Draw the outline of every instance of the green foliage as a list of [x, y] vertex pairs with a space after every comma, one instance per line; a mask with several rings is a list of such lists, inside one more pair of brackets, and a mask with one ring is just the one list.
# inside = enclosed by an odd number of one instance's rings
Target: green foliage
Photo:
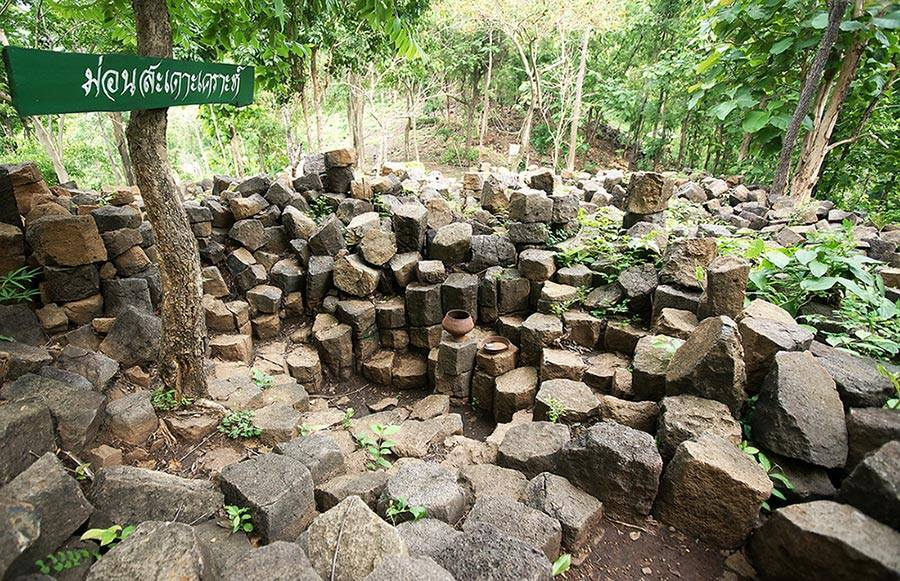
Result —
[[341, 420], [342, 427], [346, 430], [348, 430], [352, 427], [351, 421], [355, 414], [355, 409], [352, 407], [348, 407], [345, 411]]
[[[410, 506], [406, 498], [401, 497], [397, 499], [391, 499], [385, 513], [387, 518], [395, 525], [411, 518], [411, 520], [416, 521], [426, 517], [428, 512], [423, 506]], [[409, 515], [408, 519], [405, 515]]]
[[357, 441], [361, 448], [366, 451], [370, 459], [365, 466], [370, 470], [389, 469], [393, 464], [385, 457], [392, 454], [396, 442], [388, 438], [396, 434], [400, 431], [400, 426], [390, 425], [385, 426], [378, 424], [371, 424], [370, 428], [374, 435], [373, 437], [363, 433], [356, 435]]
[[40, 573], [47, 575], [56, 574], [79, 567], [82, 563], [92, 561], [99, 558], [99, 553], [93, 552], [85, 548], [79, 549], [64, 549], [49, 555], [44, 559], [35, 561], [35, 565]]
[[562, 317], [563, 314], [575, 306], [581, 304], [589, 293], [589, 288], [585, 287], [580, 287], [577, 291], [576, 296], [561, 302], [554, 302], [549, 305], [550, 312], [558, 317]]
[[272, 376], [258, 369], [254, 368], [251, 371], [253, 383], [259, 388], [263, 390], [268, 388], [272, 386], [274, 380]]
[[[773, 482], [773, 488], [770, 496], [786, 503], [787, 499], [784, 492], [794, 490], [794, 486], [784, 473], [780, 466], [771, 462], [771, 460], [760, 450], [744, 439], [738, 447], [746, 454], [755, 460], [766, 473]], [[771, 507], [768, 501], [763, 501], [762, 508], [767, 511], [771, 511]]]
[[37, 268], [21, 267], [6, 274], [0, 277], [0, 303], [15, 303], [31, 301], [36, 296], [40, 293], [39, 289], [33, 285], [34, 279], [42, 272]]
[[895, 390], [895, 396], [887, 400], [883, 407], [889, 409], [900, 410], [900, 373], [893, 373], [884, 366], [879, 364], [877, 367], [879, 373], [885, 377], [887, 377]]
[[548, 420], [552, 423], [556, 423], [567, 414], [567, 410], [564, 404], [555, 398], [551, 397], [547, 402], [548, 409], [547, 414]]
[[591, 311], [591, 315], [600, 320], [608, 320], [611, 318], [628, 318], [630, 311], [629, 299], [625, 297], [614, 304], [607, 307], [598, 308]]
[[240, 531], [246, 534], [253, 532], [254, 528], [252, 521], [252, 516], [249, 508], [232, 505], [225, 505], [224, 510], [231, 526], [232, 535]]
[[219, 432], [225, 434], [229, 439], [248, 438], [253, 438], [261, 435], [261, 429], [257, 427], [253, 424], [254, 413], [250, 411], [232, 411], [224, 416], [217, 428]]
[[570, 568], [572, 564], [571, 558], [571, 554], [566, 553], [561, 555], [556, 559], [552, 565], [552, 574], [554, 577], [562, 575], [566, 573]]
[[448, 143], [449, 147], [445, 148], [442, 152], [440, 158], [440, 162], [447, 165], [466, 167], [472, 165], [478, 161], [479, 154], [477, 149], [470, 147], [459, 146], [454, 143]]
[[79, 463], [74, 472], [76, 480], [81, 481], [85, 481], [90, 480], [94, 477], [91, 470], [91, 466], [89, 462]]
[[856, 251], [852, 225], [848, 221], [839, 231], [814, 233], [808, 243], [788, 248], [766, 250], [762, 241], [757, 241], [748, 249], [747, 256], [758, 263], [750, 273], [749, 292], [751, 297], [764, 299], [783, 307], [795, 316], [802, 314], [801, 308], [813, 301], [835, 306], [831, 315], [804, 315], [803, 319], [812, 323], [830, 322], [839, 326], [841, 331], [822, 330], [829, 344], [882, 358], [892, 359], [900, 355], [900, 306], [886, 298], [883, 281], [876, 271], [879, 262]]
[[167, 412], [187, 407], [193, 403], [195, 399], [188, 397], [183, 397], [179, 400], [176, 396], [176, 391], [173, 389], [156, 388], [151, 394], [151, 405], [158, 411]]
[[310, 425], [304, 423], [299, 426], [298, 430], [301, 437], [304, 437], [316, 432], [321, 431], [325, 427], [320, 425]]
[[325, 219], [334, 214], [334, 210], [326, 197], [321, 195], [309, 202], [310, 214], [316, 224], [321, 224]]
[[93, 540], [98, 542], [101, 549], [109, 550], [129, 537], [136, 529], [136, 525], [128, 525], [124, 527], [117, 525], [113, 525], [104, 529], [95, 528], [88, 530], [80, 536], [81, 541]]

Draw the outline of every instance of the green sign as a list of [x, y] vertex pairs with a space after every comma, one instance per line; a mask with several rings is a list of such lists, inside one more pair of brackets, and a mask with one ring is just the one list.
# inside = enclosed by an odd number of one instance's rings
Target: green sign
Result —
[[227, 103], [239, 106], [247, 105], [253, 102], [254, 67], [177, 60], [120, 54], [105, 55], [56, 52], [5, 46], [3, 53], [13, 105], [21, 117], [42, 114], [167, 108], [172, 106], [207, 103]]

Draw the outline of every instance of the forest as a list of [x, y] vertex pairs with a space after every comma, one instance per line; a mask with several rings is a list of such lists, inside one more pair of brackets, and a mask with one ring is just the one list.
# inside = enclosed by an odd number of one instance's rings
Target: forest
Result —
[[[561, 5], [544, 0], [363, 2], [365, 17], [343, 3], [329, 0], [283, 1], [254, 5], [238, 0], [213, 0], [196, 3], [175, 0], [171, 4], [175, 58], [245, 63], [256, 67], [258, 94], [253, 106], [237, 109], [215, 104], [173, 110], [169, 138], [172, 164], [180, 181], [189, 182], [211, 174], [248, 175], [296, 166], [301, 153], [347, 144], [366, 151], [360, 161], [373, 166], [388, 158], [464, 168], [485, 161], [518, 168], [537, 163], [560, 169], [617, 167], [744, 176], [748, 182], [771, 183], [786, 133], [829, 20], [826, 2], [806, 0], [729, 0], [714, 1], [578, 0]], [[846, 7], [800, 127], [787, 189], [797, 196], [832, 200], [845, 208], [865, 208], [879, 224], [896, 221], [900, 211], [898, 106], [896, 86], [900, 10], [891, 2], [857, 0]], [[47, 177], [88, 187], [134, 182], [123, 135], [128, 113], [95, 113], [22, 119], [0, 97], [0, 161], [35, 158]], [[134, 51], [134, 25], [122, 0], [6, 0], [0, 7], [0, 27], [5, 44], [81, 52]], [[371, 26], [379, 17], [390, 12], [388, 24]]]

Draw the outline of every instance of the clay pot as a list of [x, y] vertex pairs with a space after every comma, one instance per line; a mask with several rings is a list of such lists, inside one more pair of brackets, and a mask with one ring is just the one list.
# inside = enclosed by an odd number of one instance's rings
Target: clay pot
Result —
[[452, 335], [457, 338], [463, 337], [474, 328], [474, 321], [471, 315], [466, 310], [449, 310], [446, 314], [442, 322], [442, 328]]
[[511, 346], [511, 342], [505, 337], [497, 335], [493, 335], [485, 339], [480, 346], [482, 350], [489, 354], [497, 354], [506, 351]]

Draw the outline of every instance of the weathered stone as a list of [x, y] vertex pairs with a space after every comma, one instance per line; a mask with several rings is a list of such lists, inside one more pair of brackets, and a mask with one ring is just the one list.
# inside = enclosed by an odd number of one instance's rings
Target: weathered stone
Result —
[[567, 379], [552, 379], [541, 383], [534, 400], [534, 421], [551, 420], [554, 415], [559, 414], [557, 420], [568, 423], [577, 423], [584, 422], [597, 414], [599, 405], [598, 399], [592, 390], [584, 383]]
[[540, 313], [534, 313], [522, 323], [520, 331], [520, 355], [521, 363], [528, 365], [539, 365], [543, 348], [548, 347], [563, 335], [563, 328], [562, 323], [558, 317]]
[[431, 241], [430, 248], [430, 256], [435, 260], [440, 260], [449, 264], [454, 264], [466, 261], [469, 253], [472, 234], [472, 225], [462, 222], [458, 222], [441, 227]]
[[144, 364], [155, 363], [158, 357], [161, 332], [161, 323], [158, 317], [130, 306], [124, 309], [116, 318], [112, 328], [100, 346], [101, 351], [124, 366], [140, 365]]
[[136, 445], [144, 443], [156, 430], [158, 426], [158, 421], [155, 411], [150, 402], [150, 392], [143, 391], [124, 396], [109, 403], [106, 409], [107, 421], [107, 427], [114, 436], [130, 444]]
[[769, 319], [761, 319], [750, 317], [745, 317], [738, 323], [745, 355], [745, 364], [750, 385], [757, 386], [762, 382], [772, 365], [775, 355], [781, 351], [802, 351], [808, 348], [813, 339], [813, 333], [795, 323], [786, 323]]
[[853, 507], [829, 501], [817, 501], [809, 503], [797, 504], [776, 510], [749, 542], [749, 557], [762, 578], [779, 578], [812, 581], [826, 578], [844, 580], [867, 579], [894, 579], [900, 569], [900, 533], [868, 517]]
[[555, 472], [560, 459], [560, 452], [570, 440], [570, 430], [566, 425], [539, 421], [515, 424], [506, 433], [498, 450], [498, 463], [502, 466], [520, 471], [528, 477], [533, 477], [542, 472]]
[[380, 565], [373, 570], [364, 580], [369, 581], [416, 581], [424, 579], [439, 581], [454, 581], [454, 577], [428, 556], [414, 557], [391, 555], [384, 558]]
[[419, 252], [424, 248], [426, 235], [428, 211], [421, 203], [408, 203], [395, 208], [392, 216], [394, 231], [396, 236], [398, 251], [403, 252]]
[[862, 460], [865, 455], [879, 448], [884, 444], [892, 440], [900, 440], [900, 415], [891, 410], [884, 408], [851, 408], [846, 415], [846, 422], [849, 444], [848, 460], [845, 467], [850, 470]]
[[395, 236], [393, 232], [383, 230], [380, 228], [374, 228], [367, 231], [362, 237], [359, 248], [362, 256], [367, 262], [376, 266], [381, 266], [389, 262], [397, 254], [397, 248]]
[[0, 574], [6, 575], [7, 571], [16, 559], [38, 540], [41, 530], [41, 516], [30, 503], [8, 499], [0, 499], [0, 521], [5, 525], [0, 532]]
[[356, 254], [342, 256], [335, 261], [333, 273], [333, 283], [339, 289], [354, 296], [363, 297], [370, 296], [377, 288], [381, 272], [367, 266]]
[[696, 536], [713, 545], [724, 548], [735, 548], [742, 544], [755, 526], [762, 502], [768, 499], [773, 486], [767, 474], [753, 459], [742, 452], [734, 444], [707, 432], [696, 439], [683, 442], [677, 449], [663, 476], [655, 508], [657, 518], [692, 536]]
[[872, 517], [895, 529], [900, 528], [900, 490], [897, 485], [900, 481], [900, 441], [891, 441], [866, 457], [855, 467], [848, 478], [843, 481], [838, 497], [839, 501], [852, 505]]
[[405, 252], [395, 255], [389, 262], [389, 266], [395, 280], [399, 286], [405, 288], [414, 278], [417, 263], [422, 259], [421, 255], [417, 252]]
[[295, 540], [315, 516], [314, 484], [310, 472], [303, 463], [289, 456], [277, 454], [266, 454], [226, 467], [220, 474], [220, 483], [227, 503], [251, 508], [255, 529], [266, 543], [281, 540]]
[[473, 525], [490, 525], [502, 533], [518, 539], [543, 553], [551, 562], [558, 557], [562, 536], [562, 528], [559, 521], [538, 510], [504, 496], [485, 496], [477, 500], [469, 514], [463, 527], [464, 532], [473, 531]]
[[210, 339], [210, 347], [211, 355], [227, 361], [242, 361], [248, 364], [252, 361], [253, 353], [253, 346], [251, 336], [242, 334], [230, 334], [228, 335], [219, 335]]
[[637, 402], [625, 400], [609, 395], [600, 395], [599, 400], [598, 416], [604, 421], [613, 421], [638, 430], [650, 433], [655, 432], [658, 418], [660, 411], [659, 403], [647, 401]]
[[655, 266], [650, 263], [644, 263], [627, 268], [620, 273], [617, 281], [629, 303], [629, 307], [638, 312], [650, 310], [651, 298], [658, 284], [657, 272]]
[[510, 222], [507, 226], [508, 237], [513, 243], [520, 244], [541, 244], [545, 243], [550, 233], [547, 224], [542, 222], [534, 223]]
[[442, 318], [441, 289], [440, 285], [426, 285], [419, 283], [411, 283], [406, 288], [405, 296], [406, 300], [406, 317], [408, 324], [412, 327], [423, 327], [440, 324]]
[[538, 282], [550, 280], [556, 271], [555, 258], [555, 253], [549, 250], [531, 249], [523, 250], [519, 255], [518, 268], [522, 276], [532, 281]]
[[374, 511], [377, 507], [377, 503], [389, 476], [384, 472], [367, 472], [359, 474], [349, 474], [337, 476], [316, 487], [315, 495], [317, 505], [320, 511], [324, 512], [333, 508], [340, 502], [351, 496], [357, 496]]
[[664, 396], [666, 389], [666, 373], [668, 366], [677, 350], [684, 342], [679, 339], [662, 335], [642, 337], [637, 343], [634, 351], [633, 366], [633, 391], [636, 399], [658, 401]]
[[393, 359], [391, 373], [391, 379], [390, 383], [394, 388], [402, 390], [421, 388], [427, 385], [428, 377], [427, 363], [424, 358], [411, 354], [401, 354]]
[[779, 454], [828, 468], [842, 467], [847, 459], [847, 433], [843, 408], [833, 380], [809, 352], [780, 352], [775, 357], [775, 362], [764, 382], [752, 418], [752, 429], [754, 438], [758, 443]]
[[7, 337], [24, 344], [39, 346], [45, 345], [46, 339], [37, 316], [25, 303], [16, 305], [0, 305], [0, 335]]
[[23, 401], [13, 402], [0, 406], [0, 434], [3, 444], [0, 448], [0, 485], [5, 484], [29, 467], [34, 461], [45, 453], [55, 450], [56, 446], [53, 422], [49, 409], [44, 405], [35, 401]]
[[477, 500], [486, 496], [503, 496], [516, 501], [521, 501], [528, 481], [523, 474], [515, 470], [490, 464], [473, 464], [461, 468], [458, 481], [466, 487], [470, 498]]
[[455, 538], [433, 556], [435, 560], [456, 578], [474, 581], [547, 581], [551, 579], [551, 566], [545, 555], [525, 542], [505, 534], [494, 527], [484, 523], [472, 524], [465, 533]]
[[717, 252], [716, 240], [712, 238], [689, 238], [674, 242], [669, 246], [664, 259], [664, 263], [659, 275], [659, 281], [664, 284], [670, 284], [690, 289], [703, 290], [703, 279], [698, 276], [698, 271], [705, 272], [715, 257]]
[[458, 531], [443, 521], [426, 517], [418, 520], [403, 522], [397, 525], [396, 529], [408, 547], [410, 556], [433, 556], [462, 534]]
[[331, 215], [323, 221], [309, 237], [309, 247], [310, 251], [313, 255], [334, 256], [341, 250], [346, 248], [346, 244], [342, 233], [340, 220], [335, 216]]
[[377, 567], [389, 555], [408, 555], [408, 549], [397, 531], [371, 511], [359, 497], [351, 496], [314, 520], [308, 530], [308, 554], [313, 566], [321, 576], [338, 581], [355, 581], [362, 580]]
[[[842, 400], [849, 407], [881, 407], [890, 397], [894, 397], [895, 392], [889, 379], [877, 370], [878, 362], [870, 358], [860, 356], [813, 341], [810, 348], [817, 361], [835, 381]], [[888, 364], [885, 369], [893, 373], [900, 373], [900, 367]]]
[[332, 285], [333, 279], [334, 259], [330, 256], [311, 256], [308, 263], [306, 290], [306, 298], [307, 308], [312, 311], [316, 310], [319, 307], [328, 291]]
[[562, 544], [570, 551], [576, 554], [574, 561], [578, 562], [584, 557], [592, 538], [599, 528], [603, 513], [603, 503], [574, 486], [563, 477], [546, 472], [540, 474], [530, 481], [525, 488], [523, 502], [528, 506], [541, 511], [561, 524], [562, 532]]
[[737, 320], [743, 309], [750, 268], [750, 263], [742, 259], [726, 256], [718, 256], [711, 262], [706, 270], [706, 286], [705, 291], [700, 300], [698, 315], [700, 319], [712, 316], [727, 316]]
[[637, 172], [631, 175], [627, 191], [627, 197], [625, 201], [625, 211], [640, 214], [651, 214], [665, 210], [669, 199], [674, 191], [674, 181], [658, 173], [652, 172]]
[[606, 511], [613, 516], [631, 517], [649, 514], [658, 489], [663, 463], [652, 435], [613, 422], [602, 421], [565, 445], [560, 456], [558, 472], [567, 478], [575, 485], [591, 494], [603, 502]]
[[506, 350], [498, 353], [490, 353], [481, 348], [476, 355], [476, 364], [477, 368], [492, 377], [496, 377], [513, 370], [516, 366], [518, 348], [511, 344]]
[[53, 266], [74, 267], [107, 260], [107, 252], [99, 233], [96, 222], [89, 216], [47, 216], [31, 224], [26, 233], [27, 240], [34, 252], [35, 259], [43, 266]]
[[427, 516], [453, 524], [460, 520], [467, 508], [465, 490], [457, 483], [455, 474], [435, 463], [412, 459], [405, 459], [398, 463], [396, 473], [388, 479], [378, 503], [379, 513], [385, 515], [388, 506], [404, 498], [409, 506], [420, 506], [426, 509]]
[[725, 316], [708, 318], [701, 322], [692, 336], [676, 351], [669, 364], [666, 373], [666, 393], [670, 395], [687, 394], [723, 402], [727, 405], [733, 414], [738, 414], [746, 397], [745, 389], [746, 379], [743, 358], [743, 351], [737, 325], [733, 320]]
[[493, 407], [495, 421], [499, 423], [509, 422], [517, 411], [531, 407], [538, 388], [538, 377], [537, 370], [532, 367], [520, 367], [498, 376], [496, 380], [496, 390]]
[[52, 553], [90, 517], [93, 507], [83, 495], [77, 481], [68, 474], [62, 462], [51, 452], [47, 452], [7, 484], [0, 491], [0, 496], [6, 500], [30, 505], [39, 517], [38, 536], [13, 564], [12, 569], [21, 573], [32, 570], [35, 560], [44, 558]]
[[233, 562], [222, 574], [221, 578], [226, 581], [321, 581], [321, 578], [312, 566], [302, 547], [294, 542], [277, 541], [260, 548], [248, 552]]
[[735, 445], [741, 443], [742, 431], [739, 422], [732, 417], [726, 405], [716, 401], [687, 395], [682, 396], [670, 396], [662, 399], [656, 438], [661, 456], [666, 461], [670, 460], [681, 443], [698, 437], [704, 434], [712, 434], [728, 441]]
[[694, 332], [698, 323], [698, 317], [692, 312], [679, 309], [669, 308], [662, 308], [653, 325], [653, 332], [660, 335], [666, 335], [686, 341]]
[[489, 235], [479, 234], [471, 237], [471, 260], [466, 268], [471, 272], [479, 272], [493, 266], [499, 266], [510, 267], [515, 265], [517, 256], [515, 246], [508, 238], [497, 235]]
[[71, 268], [44, 267], [44, 291], [49, 299], [55, 302], [64, 302], [84, 299], [96, 294], [100, 289], [100, 280], [97, 267], [92, 264]]
[[177, 579], [185, 581], [204, 581], [213, 579], [215, 575], [208, 550], [200, 541], [193, 528], [187, 524], [168, 522], [149, 521], [140, 524], [132, 534], [91, 567], [87, 579], [91, 581], [98, 581], [112, 579]]
[[336, 377], [348, 377], [353, 368], [354, 358], [352, 332], [352, 328], [345, 324], [339, 324], [315, 333], [315, 339], [318, 346], [321, 359], [332, 374]]
[[96, 510], [90, 522], [92, 526], [105, 527], [121, 522], [133, 523], [148, 520], [160, 520], [190, 523], [209, 518], [222, 507], [222, 495], [212, 483], [205, 480], [194, 480], [132, 466], [112, 466], [98, 471], [90, 494]]
[[233, 240], [251, 251], [255, 251], [261, 248], [265, 244], [266, 240], [265, 228], [262, 222], [256, 219], [247, 219], [236, 221], [229, 231], [229, 237]]

